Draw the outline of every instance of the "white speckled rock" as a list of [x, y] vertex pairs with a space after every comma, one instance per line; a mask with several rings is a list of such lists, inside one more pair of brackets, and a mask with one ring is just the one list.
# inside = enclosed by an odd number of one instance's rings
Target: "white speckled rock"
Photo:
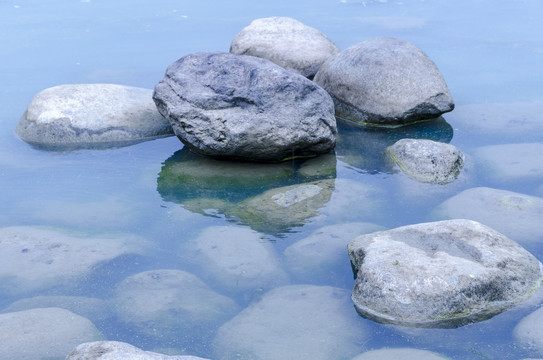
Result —
[[294, 71], [308, 78], [312, 78], [320, 67], [325, 61], [339, 52], [339, 48], [329, 39], [319, 31], [302, 23], [295, 19], [286, 17], [272, 17], [256, 19], [238, 33], [230, 45], [230, 52], [242, 55], [250, 55], [265, 58], [288, 70]]
[[174, 134], [170, 124], [158, 112], [152, 98], [152, 90], [111, 84], [74, 84], [56, 86], [44, 90], [35, 96], [17, 125], [16, 132], [23, 140], [35, 146], [53, 149], [57, 148], [61, 149], [105, 147], [126, 145], [145, 140]]
[[386, 149], [389, 156], [389, 162], [398, 166], [405, 174], [414, 179], [422, 182], [440, 184], [445, 184], [454, 181], [458, 176], [464, 164], [463, 155], [459, 149], [452, 145], [425, 139], [401, 139]]
[[180, 355], [170, 356], [153, 352], [142, 350], [132, 345], [126, 343], [115, 341], [99, 341], [80, 344], [66, 357], [66, 360], [143, 360], [206, 360], [206, 359], [194, 356]]
[[409, 42], [387, 37], [380, 37], [362, 42], [342, 51], [337, 55], [324, 63], [315, 76], [314, 81], [328, 91], [334, 100], [336, 116], [363, 124], [382, 126], [397, 126], [423, 120], [435, 118], [454, 109], [454, 103], [445, 81], [434, 62], [421, 50]]
[[10, 294], [22, 294], [51, 287], [58, 286], [69, 288], [75, 286], [79, 280], [89, 275], [98, 267], [122, 255], [137, 254], [143, 254], [147, 248], [147, 243], [144, 239], [131, 235], [99, 236], [91, 237], [47, 228], [33, 227], [8, 227], [0, 229], [0, 292], [4, 291]]
[[455, 327], [487, 319], [506, 310], [516, 303], [526, 299], [543, 281], [542, 265], [536, 258], [519, 245], [491, 228], [471, 220], [449, 220], [437, 222], [416, 224], [360, 236], [353, 240], [347, 248], [354, 265], [358, 267], [358, 273], [352, 296], [355, 306], [360, 314], [376, 321], [416, 327]]
[[83, 342], [102, 340], [102, 336], [93, 324], [87, 319], [64, 309], [56, 308], [39, 308], [30, 310], [0, 314], [0, 360], [32, 360], [41, 359], [62, 360], [74, 347]]

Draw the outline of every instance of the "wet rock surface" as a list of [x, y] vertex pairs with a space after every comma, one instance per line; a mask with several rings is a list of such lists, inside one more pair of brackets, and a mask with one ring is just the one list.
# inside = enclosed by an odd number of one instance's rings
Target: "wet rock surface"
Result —
[[394, 349], [382, 349], [369, 351], [355, 357], [351, 360], [394, 360], [398, 359], [407, 360], [442, 360], [446, 358], [436, 353], [430, 351], [408, 348], [396, 348]]
[[149, 351], [145, 351], [127, 343], [115, 341], [99, 341], [80, 344], [66, 357], [66, 360], [123, 360], [127, 359], [140, 360], [206, 360], [206, 359], [194, 356], [184, 355], [176, 355], [170, 356]]
[[330, 152], [334, 147], [337, 130], [332, 99], [322, 88], [302, 76], [286, 70], [268, 60], [255, 57], [216, 52], [202, 52], [185, 56], [169, 66], [163, 79], [156, 85], [153, 97], [160, 113], [169, 120], [175, 133], [183, 143], [199, 154], [225, 158], [269, 162], [279, 161], [298, 156], [312, 156]]
[[309, 78], [313, 77], [324, 61], [338, 53], [339, 49], [334, 43], [318, 30], [308, 26], [295, 19], [286, 17], [271, 17], [253, 20], [250, 24], [239, 32], [231, 43], [230, 52], [235, 54], [256, 56], [267, 59], [284, 68]]
[[539, 287], [543, 279], [541, 263], [521, 246], [491, 228], [470, 220], [449, 220], [431, 223], [423, 223], [360, 236], [353, 240], [348, 247], [350, 258], [358, 268], [357, 280], [353, 290], [352, 298], [359, 313], [375, 321], [415, 327], [455, 327], [486, 319], [506, 310], [514, 304], [527, 298], [531, 292]]
[[132, 144], [143, 140], [172, 135], [173, 131], [169, 123], [157, 111], [152, 99], [152, 90], [112, 84], [73, 84], [57, 86], [44, 90], [35, 96], [16, 126], [16, 133], [25, 141], [36, 146], [49, 149], [66, 149], [112, 147]]
[[421, 50], [409, 42], [387, 37], [380, 37], [359, 43], [344, 50], [323, 64], [315, 76], [314, 81], [328, 91], [334, 100], [336, 115], [341, 118], [368, 125], [387, 126], [397, 126], [423, 120], [437, 118], [442, 114], [453, 110], [454, 103], [445, 81], [434, 62]]
[[540, 308], [529, 315], [522, 319], [520, 323], [515, 327], [513, 332], [514, 338], [522, 344], [529, 347], [531, 349], [536, 350], [539, 354], [543, 355], [543, 308]]

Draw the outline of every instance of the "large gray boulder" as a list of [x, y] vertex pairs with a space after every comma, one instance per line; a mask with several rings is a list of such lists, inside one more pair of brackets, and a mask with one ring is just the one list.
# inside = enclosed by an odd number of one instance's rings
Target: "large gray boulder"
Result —
[[214, 359], [219, 360], [245, 359], [264, 360], [310, 359], [315, 360], [346, 359], [358, 353], [363, 345], [368, 340], [370, 333], [363, 322], [359, 322], [352, 308], [348, 290], [325, 286], [297, 285], [276, 288], [263, 295], [260, 300], [252, 304], [220, 328], [214, 341]]
[[333, 101], [322, 88], [302, 76], [286, 70], [267, 60], [255, 57], [218, 52], [214, 53], [202, 52], [185, 56], [169, 66], [163, 79], [155, 86], [154, 99], [160, 113], [170, 121], [175, 133], [183, 143], [197, 153], [217, 157], [257, 161], [279, 161], [298, 156], [312, 156], [330, 151], [335, 147], [336, 126]]
[[445, 81], [434, 62], [421, 50], [408, 42], [388, 37], [380, 37], [359, 43], [343, 51], [323, 64], [313, 79], [333, 96], [337, 116], [362, 124], [382, 126], [397, 126], [423, 120], [437, 118], [442, 114], [453, 110], [454, 103]]
[[41, 359], [62, 360], [77, 345], [84, 342], [102, 340], [102, 335], [94, 325], [87, 319], [64, 309], [56, 308], [39, 308], [22, 311], [0, 314], [0, 360], [32, 360]]
[[63, 149], [105, 147], [126, 145], [145, 140], [174, 134], [170, 125], [157, 111], [152, 99], [152, 90], [112, 84], [74, 84], [56, 86], [44, 90], [35, 96], [16, 126], [16, 132], [20, 138], [29, 143], [38, 147]]
[[352, 298], [359, 313], [378, 322], [398, 324], [415, 327], [454, 327], [486, 319], [506, 310], [517, 302], [523, 300], [543, 282], [542, 265], [536, 258], [519, 245], [491, 228], [471, 220], [449, 220], [438, 222], [417, 224], [361, 236], [353, 240], [348, 247], [349, 254], [358, 271], [357, 280], [352, 293]]
[[458, 176], [464, 164], [463, 155], [461, 151], [456, 147], [452, 145], [425, 139], [401, 139], [385, 150], [389, 156], [389, 162], [400, 168], [408, 176], [418, 181], [427, 183], [444, 184], [454, 181]]
[[250, 55], [267, 59], [286, 69], [293, 71], [309, 78], [313, 78], [320, 66], [329, 58], [339, 53], [339, 48], [321, 32], [314, 28], [308, 26], [295, 19], [286, 17], [269, 17], [256, 19], [238, 33], [231, 43], [230, 52], [235, 54]]
[[522, 319], [518, 325], [513, 329], [513, 335], [516, 341], [529, 348], [536, 350], [539, 354], [543, 355], [543, 307], [542, 307]]
[[144, 254], [148, 247], [148, 243], [143, 239], [134, 235], [89, 236], [52, 229], [36, 227], [22, 227], [9, 227], [0, 229], [0, 293], [5, 292], [9, 294], [24, 294], [53, 287], [72, 288], [76, 287], [77, 283], [92, 274], [96, 269], [121, 256]]
[[115, 341], [96, 341], [81, 344], [71, 351], [66, 358], [66, 360], [124, 360], [128, 359], [135, 360], [206, 360], [206, 359], [194, 356], [184, 355], [180, 355], [170, 356], [154, 352], [145, 351], [127, 343]]

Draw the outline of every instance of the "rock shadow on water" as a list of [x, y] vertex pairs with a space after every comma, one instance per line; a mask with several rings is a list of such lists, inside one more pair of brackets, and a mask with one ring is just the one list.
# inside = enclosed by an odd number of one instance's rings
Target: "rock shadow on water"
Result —
[[366, 173], [390, 173], [391, 171], [386, 161], [386, 153], [385, 149], [401, 139], [407, 138], [416, 139], [426, 139], [444, 143], [449, 143], [453, 137], [453, 128], [442, 116], [436, 119], [424, 121], [401, 127], [376, 127], [362, 126], [346, 120], [338, 121], [338, 137], [335, 150], [338, 157], [344, 162]]
[[302, 225], [330, 200], [334, 186], [334, 180], [336, 176], [336, 155], [332, 153], [312, 158], [279, 163], [260, 163], [219, 160], [195, 154], [186, 148], [177, 152], [164, 162], [157, 180], [157, 190], [165, 201], [181, 204], [186, 210], [208, 216], [223, 217], [231, 221], [249, 226], [254, 230], [269, 234], [278, 235], [290, 231], [293, 227]]

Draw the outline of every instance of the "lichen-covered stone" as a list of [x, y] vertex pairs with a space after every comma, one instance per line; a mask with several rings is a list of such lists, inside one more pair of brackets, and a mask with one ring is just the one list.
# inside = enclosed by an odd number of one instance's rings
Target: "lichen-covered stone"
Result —
[[329, 92], [334, 100], [336, 115], [341, 118], [368, 125], [385, 126], [397, 126], [423, 120], [437, 118], [442, 114], [453, 110], [454, 103], [445, 81], [434, 62], [420, 49], [405, 41], [387, 37], [379, 37], [362, 42], [342, 51], [337, 55], [324, 63], [315, 76], [314, 81]]
[[325, 60], [339, 53], [339, 49], [332, 41], [319, 31], [302, 23], [295, 19], [286, 17], [269, 17], [256, 19], [238, 33], [231, 43], [230, 52], [235, 54], [256, 56], [267, 59], [286, 69], [296, 72], [308, 78], [312, 78]]

